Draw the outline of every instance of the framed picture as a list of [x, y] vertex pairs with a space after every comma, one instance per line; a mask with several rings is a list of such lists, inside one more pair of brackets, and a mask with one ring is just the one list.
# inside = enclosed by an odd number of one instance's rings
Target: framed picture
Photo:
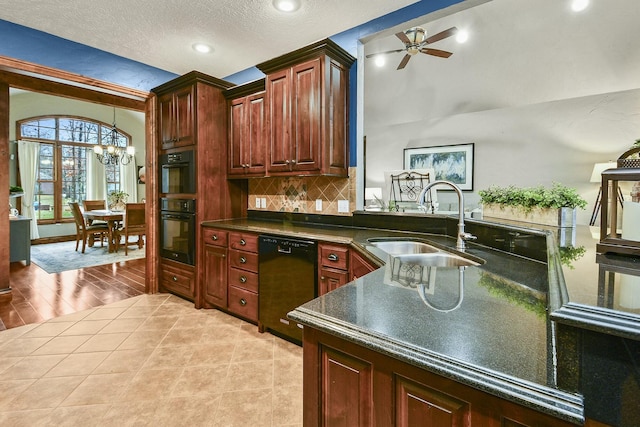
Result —
[[435, 179], [449, 181], [459, 186], [461, 190], [473, 190], [474, 143], [469, 144], [449, 145], [418, 148], [408, 148], [404, 149], [404, 169], [428, 169], [430, 168], [435, 170]]

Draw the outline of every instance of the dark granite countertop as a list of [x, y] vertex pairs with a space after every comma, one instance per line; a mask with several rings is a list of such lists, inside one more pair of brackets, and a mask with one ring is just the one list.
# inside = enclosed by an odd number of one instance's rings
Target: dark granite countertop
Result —
[[[566, 293], [560, 280], [555, 279], [546, 260], [520, 255], [529, 251], [536, 252], [535, 245], [542, 243], [545, 258], [547, 241], [556, 239], [552, 232], [491, 225], [481, 221], [468, 221], [467, 230], [479, 235], [478, 244], [470, 242], [464, 255], [455, 250], [455, 239], [446, 235], [447, 225], [440, 234], [380, 228], [308, 224], [292, 221], [273, 221], [247, 218], [202, 223], [206, 226], [348, 244], [379, 264], [381, 268], [349, 284], [305, 304], [289, 314], [294, 320], [493, 394], [578, 424], [584, 422], [581, 396], [560, 390], [556, 387], [554, 338], [548, 317], [548, 306], [560, 305]], [[419, 238], [441, 249], [480, 261], [480, 265], [463, 268], [434, 268], [406, 265], [370, 244], [369, 239], [376, 237]], [[448, 218], [455, 225], [456, 218]]]

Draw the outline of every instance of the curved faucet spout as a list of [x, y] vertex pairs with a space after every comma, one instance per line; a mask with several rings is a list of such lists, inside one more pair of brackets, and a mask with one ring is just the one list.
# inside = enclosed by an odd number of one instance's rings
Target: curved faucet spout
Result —
[[466, 249], [465, 240], [476, 239], [477, 237], [465, 232], [464, 229], [465, 226], [464, 221], [464, 197], [461, 189], [455, 184], [449, 181], [442, 180], [438, 180], [428, 183], [422, 190], [418, 199], [420, 206], [426, 209], [424, 205], [424, 199], [427, 191], [437, 185], [446, 185], [452, 187], [456, 192], [458, 197], [459, 207], [458, 234], [456, 244], [456, 249], [463, 251]]

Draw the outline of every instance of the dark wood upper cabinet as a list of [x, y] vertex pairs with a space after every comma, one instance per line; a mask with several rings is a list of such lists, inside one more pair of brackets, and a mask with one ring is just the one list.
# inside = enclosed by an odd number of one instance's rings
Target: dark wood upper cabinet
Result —
[[266, 175], [267, 145], [266, 109], [265, 102], [264, 79], [239, 87], [229, 89], [225, 95], [228, 99], [229, 107], [229, 134], [228, 138], [229, 150], [229, 159], [227, 173], [230, 178], [255, 177]]
[[158, 97], [158, 106], [160, 113], [158, 117], [159, 123], [161, 149], [167, 149], [181, 147], [195, 144], [194, 131], [194, 85], [190, 85]]
[[309, 46], [256, 66], [266, 74], [266, 109], [269, 147], [267, 166], [267, 175], [323, 175], [348, 176], [348, 98], [349, 68], [355, 59], [330, 40], [324, 40]]

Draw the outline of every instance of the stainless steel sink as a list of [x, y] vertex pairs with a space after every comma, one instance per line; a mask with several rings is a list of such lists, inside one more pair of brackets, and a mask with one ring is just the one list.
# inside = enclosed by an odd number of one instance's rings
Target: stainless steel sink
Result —
[[368, 239], [370, 244], [391, 255], [416, 254], [421, 254], [436, 253], [440, 250], [423, 242], [412, 240], [395, 240], [373, 239]]
[[473, 261], [462, 257], [444, 252], [437, 252], [435, 253], [400, 254], [391, 256], [404, 263], [432, 267], [459, 267], [476, 266], [480, 264]]

